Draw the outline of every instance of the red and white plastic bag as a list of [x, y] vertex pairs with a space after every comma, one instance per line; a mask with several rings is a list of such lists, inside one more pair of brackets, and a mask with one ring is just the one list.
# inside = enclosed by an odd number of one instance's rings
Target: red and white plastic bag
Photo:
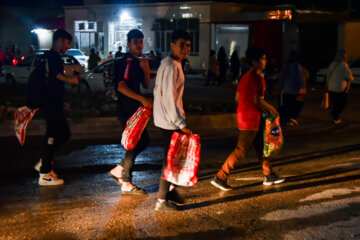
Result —
[[122, 136], [121, 143], [126, 150], [133, 150], [136, 146], [141, 137], [142, 134], [152, 114], [151, 110], [144, 107], [139, 107], [135, 113], [129, 118], [126, 124], [126, 126], [122, 134]]
[[38, 110], [39, 109], [30, 109], [26, 107], [20, 107], [22, 108], [18, 108], [15, 112], [14, 121], [14, 128], [16, 136], [18, 139], [21, 145], [22, 146], [23, 146], [25, 142], [26, 130], [27, 127], [33, 117]]
[[172, 136], [167, 156], [167, 165], [164, 170], [164, 174], [163, 179], [174, 184], [182, 186], [193, 186], [197, 184], [198, 178], [197, 176], [200, 159], [200, 154], [201, 148], [200, 137], [198, 134], [188, 135], [174, 132]]

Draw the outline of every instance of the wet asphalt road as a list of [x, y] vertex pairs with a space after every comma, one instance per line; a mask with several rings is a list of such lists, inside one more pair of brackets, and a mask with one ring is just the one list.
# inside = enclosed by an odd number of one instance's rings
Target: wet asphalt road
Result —
[[[65, 186], [45, 188], [37, 186], [37, 175], [31, 168], [36, 161], [36, 146], [40, 139], [35, 137], [27, 139], [33, 143], [21, 150], [15, 146], [16, 142], [9, 138], [0, 139], [3, 162], [9, 159], [13, 164], [7, 164], [9, 171], [2, 173], [0, 189], [0, 239], [258, 239], [284, 239], [289, 240], [334, 239], [360, 239], [360, 114], [358, 106], [360, 96], [356, 90], [345, 112], [343, 125], [335, 126], [330, 123], [326, 112], [317, 106], [319, 96], [310, 94], [309, 99], [300, 117], [301, 126], [286, 126], [284, 130], [285, 144], [279, 154], [273, 158], [272, 163], [275, 171], [287, 179], [285, 183], [268, 187], [262, 185], [262, 176], [254, 152], [250, 152], [245, 160], [241, 162], [229, 179], [229, 184], [235, 187], [233, 191], [223, 192], [211, 186], [210, 181], [234, 146], [237, 134], [237, 129], [202, 130], [202, 153], [199, 177], [199, 183], [195, 187], [179, 189], [186, 202], [178, 213], [160, 213], [153, 210], [156, 199], [161, 165], [162, 149], [156, 141], [140, 155], [136, 162], [133, 182], [150, 193], [144, 196], [122, 196], [119, 186], [108, 175], [108, 171], [119, 162], [125, 150], [117, 144], [118, 139], [71, 141], [56, 158], [56, 170], [65, 181]], [[24, 157], [18, 160], [14, 155]]]

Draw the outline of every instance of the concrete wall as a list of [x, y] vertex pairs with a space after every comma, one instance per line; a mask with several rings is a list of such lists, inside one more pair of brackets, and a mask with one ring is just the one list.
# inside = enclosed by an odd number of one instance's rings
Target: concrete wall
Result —
[[[337, 49], [345, 49], [348, 55], [348, 58], [349, 62], [353, 61], [359, 58], [360, 58], [360, 21], [356, 21], [358, 22], [348, 22], [344, 24], [341, 24], [339, 28], [339, 32], [340, 38], [344, 39], [338, 44], [339, 48]], [[343, 34], [342, 36], [341, 38], [341, 34]], [[342, 46], [340, 45], [343, 44]]]
[[283, 62], [285, 62], [286, 61], [288, 57], [290, 52], [296, 50], [294, 51], [299, 51], [299, 45], [298, 32], [298, 28], [297, 24], [290, 22], [284, 22], [283, 25]]
[[109, 22], [119, 21], [120, 17], [122, 11], [127, 11], [131, 17], [135, 18], [142, 19], [142, 30], [144, 34], [144, 52], [145, 52], [155, 49], [155, 33], [152, 29], [155, 19], [159, 19], [164, 18], [168, 19], [175, 18], [181, 18], [183, 13], [192, 13], [194, 17], [200, 19], [199, 52], [199, 56], [189, 56], [191, 66], [196, 69], [201, 69], [203, 64], [207, 61], [210, 47], [211, 32], [210, 21], [210, 4], [201, 4], [188, 5], [192, 9], [179, 9], [184, 4], [155, 4], [151, 5], [145, 4], [123, 5], [92, 5], [84, 7], [65, 7], [65, 21], [66, 29], [74, 35], [74, 21], [77, 20], [100, 21], [104, 23], [105, 49], [105, 53], [107, 53], [109, 48], [109, 32], [107, 28]]
[[[75, 36], [75, 32], [74, 29], [75, 27], [74, 22], [78, 20], [87, 20], [88, 18], [88, 9], [85, 7], [72, 7], [74, 8], [66, 9], [65, 14], [65, 29], [74, 36]], [[72, 41], [72, 46], [74, 49], [75, 45], [75, 41]]]

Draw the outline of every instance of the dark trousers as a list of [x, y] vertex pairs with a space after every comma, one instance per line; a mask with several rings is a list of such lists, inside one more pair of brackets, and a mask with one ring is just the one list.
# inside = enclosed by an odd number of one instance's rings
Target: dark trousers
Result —
[[333, 120], [338, 120], [340, 117], [340, 115], [345, 108], [347, 104], [348, 94], [345, 92], [338, 93], [329, 91], [329, 98], [331, 109], [331, 116]]
[[209, 70], [208, 73], [207, 78], [207, 82], [206, 80], [205, 86], [211, 85], [209, 84], [215, 85], [218, 80], [218, 78], [214, 73]]
[[167, 199], [167, 194], [169, 190], [171, 183], [162, 179], [164, 175], [164, 170], [167, 165], [167, 156], [171, 140], [172, 134], [176, 131], [182, 133], [180, 130], [171, 130], [161, 129], [162, 134], [163, 138], [164, 155], [160, 180], [160, 184], [158, 198], [161, 199]]
[[298, 95], [296, 94], [292, 94], [282, 93], [280, 97], [280, 105], [279, 109], [280, 119], [280, 123], [283, 124], [289, 122], [290, 119], [297, 119], [302, 109], [304, 102], [302, 101], [298, 101]]
[[[120, 165], [124, 168], [123, 181], [126, 182], [131, 182], [132, 178], [132, 174], [134, 162], [137, 156], [143, 151], [144, 151], [149, 144], [149, 136], [147, 132], [146, 127], [143, 132], [137, 145], [136, 145], [135, 149], [131, 150], [127, 150], [124, 157], [120, 163], [118, 164]], [[121, 118], [121, 122], [124, 127], [126, 126], [126, 121], [128, 120], [122, 119]]]
[[44, 111], [43, 110], [46, 124], [46, 130], [45, 139], [43, 147], [42, 160], [42, 165], [39, 173], [48, 173], [52, 170], [52, 166], [53, 158], [55, 154], [59, 149], [62, 145], [68, 141], [71, 135], [71, 133], [63, 110], [56, 111]]
[[252, 145], [256, 152], [258, 158], [262, 166], [263, 174], [267, 175], [271, 174], [272, 170], [269, 158], [263, 158], [263, 140], [263, 127], [264, 123], [262, 118], [261, 125], [259, 131], [253, 130], [240, 130], [238, 139], [236, 147], [233, 151], [228, 157], [218, 172], [216, 176], [225, 182], [231, 172], [241, 160], [245, 158], [246, 154]]

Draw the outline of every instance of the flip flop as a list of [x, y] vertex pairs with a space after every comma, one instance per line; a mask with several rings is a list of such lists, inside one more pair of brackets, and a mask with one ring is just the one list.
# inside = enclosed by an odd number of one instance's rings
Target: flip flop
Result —
[[122, 178], [119, 178], [111, 174], [111, 172], [109, 172], [110, 177], [112, 177], [121, 187], [123, 180]]
[[139, 188], [135, 186], [134, 185], [134, 189], [133, 187], [130, 191], [123, 191], [120, 193], [124, 194], [135, 195], [140, 195], [147, 194], [147, 191], [143, 189]]

